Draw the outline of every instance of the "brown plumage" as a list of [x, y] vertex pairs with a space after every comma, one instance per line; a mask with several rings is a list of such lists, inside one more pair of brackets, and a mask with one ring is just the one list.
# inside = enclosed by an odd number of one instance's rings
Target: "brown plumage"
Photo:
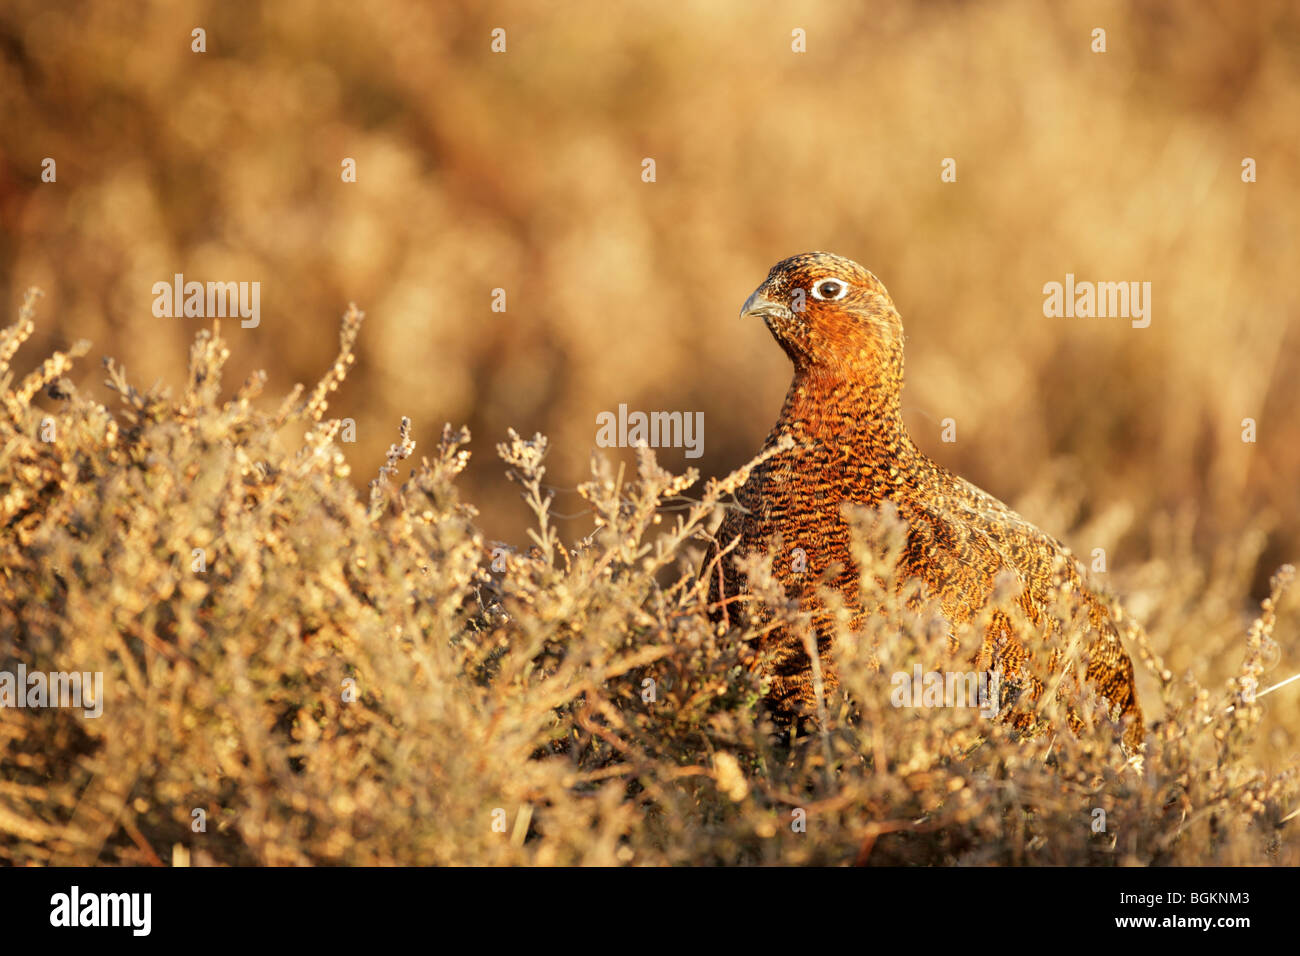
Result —
[[[1040, 625], [1053, 595], [1077, 596], [1087, 611], [1086, 676], [1115, 712], [1132, 720], [1124, 737], [1127, 749], [1137, 749], [1144, 734], [1131, 666], [1105, 602], [1086, 588], [1067, 549], [993, 497], [930, 460], [913, 444], [902, 421], [903, 337], [902, 321], [882, 283], [854, 261], [824, 253], [809, 253], [780, 262], [744, 305], [742, 316], [760, 316], [794, 364], [794, 379], [765, 449], [789, 434], [795, 442], [756, 467], [737, 495], [741, 509], [728, 513], [716, 537], [724, 547], [738, 538], [735, 556], [780, 546], [772, 571], [789, 596], [811, 614], [826, 686], [836, 685], [830, 616], [815, 594], [824, 573], [838, 567], [833, 581], [854, 613], [854, 628], [865, 623], [842, 505], [851, 502], [874, 508], [891, 501], [908, 527], [899, 585], [919, 577], [953, 624], [967, 623], [987, 604], [1000, 571], [1013, 571], [1023, 586], [1017, 601], [1031, 625]], [[809, 655], [799, 636], [777, 628], [762, 640], [772, 705], [780, 716], [810, 714], [815, 701]], [[981, 669], [1000, 669], [1032, 701], [1040, 696], [1047, 670], [1033, 658], [1034, 634], [1020, 634], [1009, 616], [996, 611], [975, 664]], [[720, 617], [739, 605], [723, 601], [745, 592], [745, 583], [729, 559], [714, 563], [710, 554], [711, 600]], [[789, 557], [798, 546], [807, 565], [798, 573]], [[1069, 724], [1079, 727], [1078, 715], [1068, 708]], [[1030, 726], [1022, 707], [1016, 723]]]

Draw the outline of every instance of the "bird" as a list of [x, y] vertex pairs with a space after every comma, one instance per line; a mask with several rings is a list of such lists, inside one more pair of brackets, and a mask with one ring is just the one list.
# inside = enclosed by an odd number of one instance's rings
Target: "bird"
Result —
[[[972, 622], [990, 604], [998, 580], [1015, 581], [1026, 627], [1001, 610], [992, 611], [975, 664], [1011, 677], [1001, 688], [1037, 702], [1046, 684], [1033, 645], [1051, 625], [1050, 603], [1065, 594], [1085, 622], [1084, 675], [1116, 719], [1126, 721], [1121, 747], [1131, 754], [1141, 751], [1145, 731], [1131, 661], [1120, 640], [1114, 603], [1085, 584], [1070, 550], [999, 500], [931, 460], [913, 442], [901, 414], [904, 333], [900, 315], [881, 280], [857, 262], [828, 252], [795, 255], [776, 264], [741, 308], [741, 318], [760, 318], [793, 364], [794, 375], [778, 417], [762, 449], [770, 456], [753, 467], [714, 536], [700, 573], [709, 575], [709, 606], [714, 620], [743, 616], [747, 582], [735, 561], [749, 554], [783, 552], [772, 560], [773, 577], [811, 621], [824, 689], [836, 687], [832, 615], [817, 593], [823, 580], [841, 592], [854, 629], [862, 628], [871, 609], [862, 608], [845, 504], [894, 509], [907, 527], [895, 587], [919, 581], [953, 626]], [[768, 709], [781, 721], [816, 719], [816, 682], [808, 644], [790, 628], [766, 628], [755, 657], [766, 676]], [[1032, 734], [1042, 723], [1023, 707], [1008, 718], [1018, 728]], [[1077, 732], [1083, 725], [1072, 700], [1065, 700], [1067, 724]], [[801, 550], [802, 567], [786, 558], [795, 546]]]

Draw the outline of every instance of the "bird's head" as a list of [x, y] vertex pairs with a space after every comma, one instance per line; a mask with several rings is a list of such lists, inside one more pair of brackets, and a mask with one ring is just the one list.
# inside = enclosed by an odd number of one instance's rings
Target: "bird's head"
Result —
[[816, 252], [793, 256], [777, 264], [741, 308], [741, 317], [760, 316], [794, 364], [797, 372], [870, 382], [901, 384], [903, 340], [902, 322], [884, 286], [872, 273], [854, 261], [828, 253]]

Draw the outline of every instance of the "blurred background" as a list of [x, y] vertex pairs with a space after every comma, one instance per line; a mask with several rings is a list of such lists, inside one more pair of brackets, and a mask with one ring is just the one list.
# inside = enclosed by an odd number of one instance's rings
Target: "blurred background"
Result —
[[[510, 427], [551, 437], [550, 474], [569, 538], [591, 529], [573, 489], [586, 475], [599, 413], [619, 408], [704, 412], [704, 457], [662, 450], [665, 465], [721, 475], [755, 454], [777, 414], [791, 370], [760, 322], [737, 320], [738, 306], [780, 258], [819, 248], [857, 259], [882, 278], [908, 329], [906, 415], [919, 444], [940, 461], [1015, 506], [1084, 555], [1103, 546], [1119, 591], [1153, 561], [1181, 561], [1208, 580], [1227, 562], [1242, 584], [1230, 614], [1241, 614], [1280, 562], [1300, 558], [1300, 283], [1296, 282], [1300, 207], [1300, 18], [1293, 3], [981, 3], [525, 2], [66, 2], [6, 0], [0, 6], [0, 302], [10, 323], [27, 286], [44, 288], [35, 341], [19, 356], [22, 370], [81, 337], [124, 363], [133, 382], [181, 385], [190, 340], [207, 319], [154, 318], [152, 284], [172, 278], [261, 282], [261, 326], [222, 322], [232, 350], [229, 389], [258, 367], [269, 371], [268, 407], [298, 381], [314, 383], [334, 358], [339, 318], [350, 300], [366, 311], [357, 364], [329, 414], [356, 418], [358, 441], [348, 452], [359, 486], [374, 476], [404, 414], [426, 452], [447, 420], [473, 429], [475, 456], [464, 485], [488, 535], [522, 546], [526, 514], [492, 449]], [[1134, 330], [1125, 319], [1044, 318], [1044, 283], [1076, 278], [1152, 283], [1152, 325]], [[108, 403], [97, 361], [82, 363], [76, 384]], [[956, 420], [957, 442], [940, 441], [942, 419]], [[57, 160], [57, 182], [40, 181], [45, 157]], [[1242, 182], [1243, 158], [1256, 160], [1258, 182]], [[1242, 442], [1242, 419], [1257, 421], [1257, 442]], [[356, 183], [341, 181], [343, 159], [356, 160]], [[940, 181], [946, 157], [956, 160], [956, 183]], [[1092, 52], [1094, 28], [1105, 29], [1106, 53]], [[494, 288], [506, 290], [506, 312], [492, 312]], [[505, 29], [505, 53], [492, 52], [493, 29]], [[206, 53], [192, 52], [194, 29], [205, 30]], [[792, 51], [794, 29], [806, 31], [806, 53]], [[643, 159], [655, 160], [655, 182], [643, 182]]]

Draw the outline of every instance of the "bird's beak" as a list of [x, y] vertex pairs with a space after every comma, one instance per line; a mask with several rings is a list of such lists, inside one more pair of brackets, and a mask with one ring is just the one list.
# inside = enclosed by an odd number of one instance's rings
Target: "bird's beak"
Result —
[[740, 317], [758, 316], [764, 318], [789, 314], [787, 307], [781, 303], [767, 297], [760, 286], [745, 302], [740, 312]]

